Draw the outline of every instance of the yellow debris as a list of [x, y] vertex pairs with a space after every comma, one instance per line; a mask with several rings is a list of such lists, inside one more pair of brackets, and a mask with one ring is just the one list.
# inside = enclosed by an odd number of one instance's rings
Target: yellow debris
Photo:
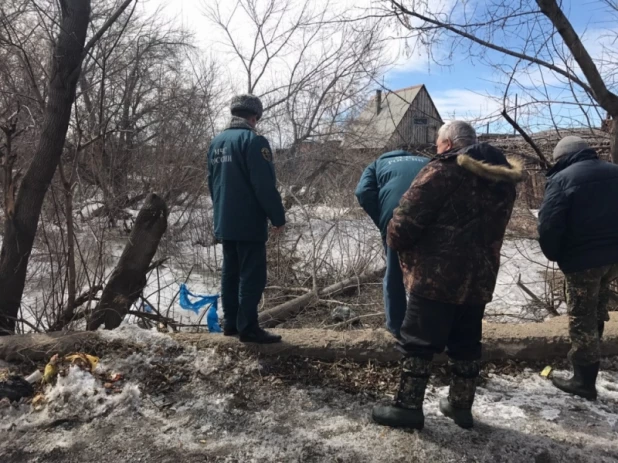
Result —
[[542, 371], [540, 374], [542, 377], [547, 378], [548, 378], [552, 371], [553, 370], [551, 366], [546, 366]]
[[34, 409], [38, 410], [42, 409], [45, 403], [45, 398], [44, 394], [38, 393], [33, 399], [31, 404]]
[[100, 359], [98, 357], [87, 354], [81, 353], [77, 353], [68, 355], [63, 359], [71, 365], [77, 365], [85, 369], [87, 369], [91, 372], [95, 370], [98, 364]]
[[92, 373], [96, 368], [100, 359], [98, 357], [83, 353], [76, 353], [65, 356], [61, 360], [57, 354], [52, 357], [45, 368], [43, 376], [43, 381], [47, 383], [51, 383], [59, 373], [61, 366], [64, 372], [69, 366], [74, 365], [82, 369]]
[[45, 367], [43, 377], [43, 382], [50, 383], [54, 380], [58, 373], [58, 368], [59, 358], [57, 354], [55, 354], [48, 363]]

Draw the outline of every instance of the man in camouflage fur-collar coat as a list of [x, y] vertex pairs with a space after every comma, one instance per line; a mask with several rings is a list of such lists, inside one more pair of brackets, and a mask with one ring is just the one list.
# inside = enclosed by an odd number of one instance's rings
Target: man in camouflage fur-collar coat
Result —
[[521, 164], [513, 160], [507, 160], [501, 151], [485, 143], [478, 144], [475, 130], [466, 122], [454, 121], [441, 128], [437, 140], [438, 156], [421, 171], [395, 210], [388, 229], [388, 245], [399, 253], [405, 284], [409, 297], [406, 315], [401, 331], [400, 348], [405, 354], [399, 391], [394, 405], [389, 407], [375, 407], [373, 414], [374, 421], [384, 425], [422, 429], [424, 422], [422, 407], [433, 356], [447, 349], [451, 366], [451, 384], [448, 398], [440, 402], [441, 411], [463, 428], [473, 427], [471, 411], [481, 359], [482, 320], [486, 304], [491, 301], [497, 278], [504, 235], [516, 199], [516, 185], [523, 177]]

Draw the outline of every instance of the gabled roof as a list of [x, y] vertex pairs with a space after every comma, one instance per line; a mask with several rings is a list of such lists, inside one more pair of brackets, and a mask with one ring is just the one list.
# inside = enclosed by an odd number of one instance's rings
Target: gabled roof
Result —
[[407, 112], [411, 105], [424, 87], [424, 85], [417, 85], [384, 94], [381, 99], [381, 112], [377, 114], [376, 107], [377, 103], [375, 95], [365, 107], [357, 119], [353, 122], [351, 134], [344, 143], [346, 147], [354, 149], [366, 148], [373, 149], [381, 149], [386, 146]]

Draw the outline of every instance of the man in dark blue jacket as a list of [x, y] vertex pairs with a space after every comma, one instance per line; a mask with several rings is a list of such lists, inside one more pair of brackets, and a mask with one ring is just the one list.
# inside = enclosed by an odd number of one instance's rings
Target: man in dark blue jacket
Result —
[[402, 273], [397, 252], [389, 248], [386, 244], [386, 236], [388, 225], [393, 215], [393, 211], [399, 204], [400, 199], [410, 186], [415, 177], [430, 160], [420, 157], [403, 150], [398, 150], [384, 154], [366, 168], [360, 180], [355, 193], [361, 206], [367, 213], [380, 230], [385, 246], [387, 267], [384, 279], [383, 288], [387, 327], [391, 333], [398, 338], [400, 334], [400, 329], [404, 319], [407, 305]]
[[556, 165], [547, 173], [548, 179], [544, 200], [539, 215], [539, 231], [541, 248], [549, 260], [556, 261], [565, 275], [567, 286], [568, 308], [572, 346], [569, 356], [575, 374], [569, 379], [553, 378], [554, 385], [564, 391], [592, 400], [596, 399], [597, 393], [595, 385], [599, 369], [600, 344], [605, 322], [609, 320], [608, 307], [611, 282], [618, 277], [618, 166], [599, 160], [597, 154], [580, 137], [567, 136], [558, 143], [553, 154]]
[[258, 305], [265, 287], [267, 277], [266, 244], [268, 237], [268, 220], [273, 225], [275, 233], [281, 233], [285, 224], [285, 211], [277, 188], [271, 147], [266, 139], [256, 133], [255, 128], [263, 113], [262, 101], [252, 95], [241, 95], [233, 98], [231, 106], [232, 119], [228, 127], [211, 142], [208, 154], [208, 182], [214, 209], [214, 226], [215, 238], [223, 243], [222, 296], [224, 315], [224, 334], [229, 336], [240, 334], [241, 342], [271, 343], [280, 341], [282, 337], [273, 335], [260, 328], [258, 321]]

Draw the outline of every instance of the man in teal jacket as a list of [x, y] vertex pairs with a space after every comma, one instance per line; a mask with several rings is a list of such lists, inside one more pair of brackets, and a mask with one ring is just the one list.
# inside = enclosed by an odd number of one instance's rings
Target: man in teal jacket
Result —
[[208, 154], [208, 182], [214, 209], [214, 226], [215, 238], [223, 244], [222, 297], [224, 313], [224, 334], [228, 336], [239, 334], [241, 342], [271, 343], [280, 341], [282, 337], [273, 335], [260, 328], [258, 322], [258, 305], [265, 287], [267, 277], [266, 244], [268, 237], [268, 220], [273, 225], [275, 233], [281, 233], [285, 224], [285, 211], [277, 188], [271, 148], [266, 138], [257, 134], [255, 128], [263, 113], [263, 107], [260, 99], [252, 95], [241, 95], [233, 98], [231, 106], [232, 119], [228, 127], [211, 142]]
[[393, 215], [393, 211], [399, 204], [400, 199], [410, 186], [415, 177], [429, 161], [429, 159], [414, 155], [402, 149], [384, 154], [365, 169], [356, 190], [356, 195], [360, 204], [380, 230], [384, 244], [387, 265], [383, 288], [387, 327], [391, 333], [398, 338], [405, 315], [407, 305], [402, 273], [397, 252], [389, 248], [385, 241], [388, 225]]

